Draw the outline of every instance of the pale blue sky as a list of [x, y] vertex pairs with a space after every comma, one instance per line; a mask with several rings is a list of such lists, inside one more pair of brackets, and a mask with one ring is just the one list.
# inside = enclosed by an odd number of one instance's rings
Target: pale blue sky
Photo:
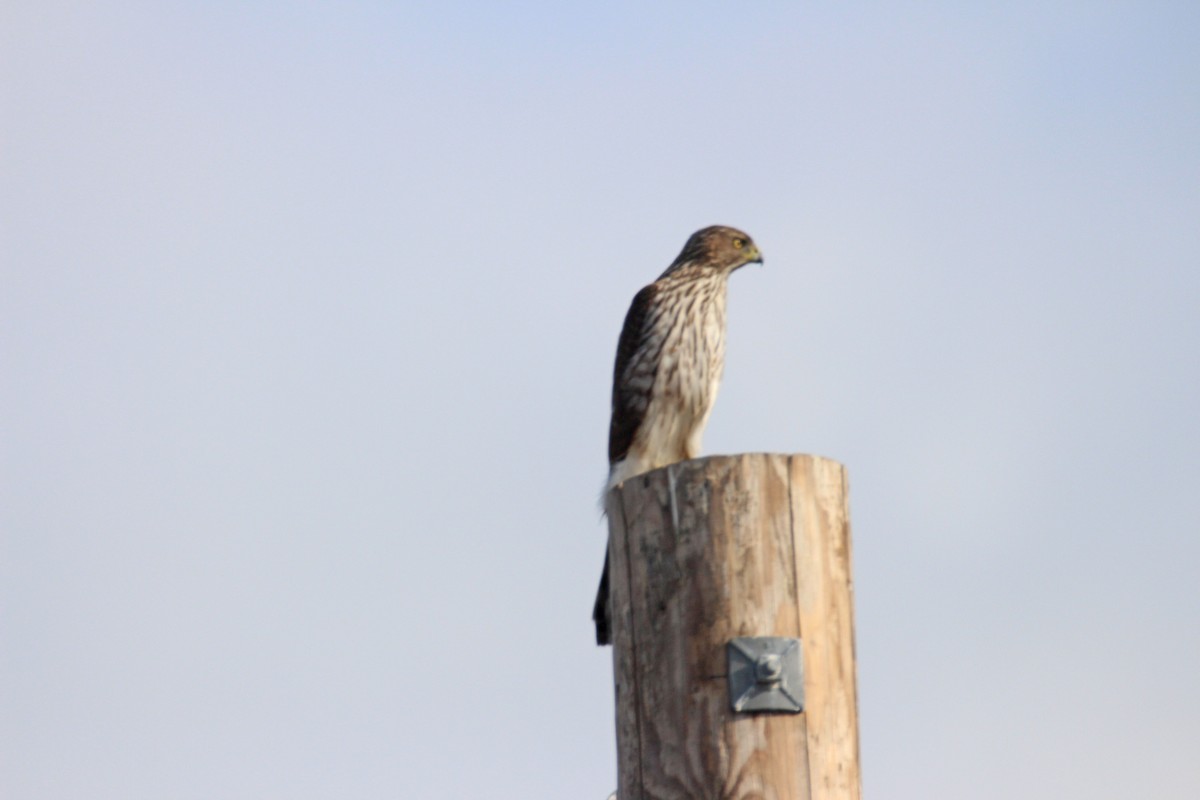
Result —
[[604, 477], [610, 365], [628, 300], [664, 268], [693, 229], [720, 222], [749, 230], [767, 258], [731, 282], [728, 366], [705, 450], [819, 452], [849, 466], [854, 526], [862, 754], [866, 797], [906, 800], [1117, 798], [1194, 799], [1200, 788], [1200, 7], [1193, 3], [635, 4], [174, 3], [7, 3], [0, 12], [0, 795], [6, 800], [212, 798], [604, 798], [615, 785], [610, 652], [593, 647], [589, 614], [605, 540], [595, 501]]

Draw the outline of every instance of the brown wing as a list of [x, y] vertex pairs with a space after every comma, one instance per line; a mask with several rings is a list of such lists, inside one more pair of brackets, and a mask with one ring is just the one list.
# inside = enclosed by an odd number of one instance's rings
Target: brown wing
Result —
[[[626, 316], [619, 340], [614, 370], [609, 446], [609, 461], [611, 465], [623, 459], [631, 447], [634, 437], [644, 418], [649, 404], [649, 393], [657, 370], [658, 353], [653, 341], [654, 316], [651, 312], [658, 289], [653, 283], [640, 290], [633, 300]], [[638, 379], [632, 386], [629, 377], [635, 374]]]

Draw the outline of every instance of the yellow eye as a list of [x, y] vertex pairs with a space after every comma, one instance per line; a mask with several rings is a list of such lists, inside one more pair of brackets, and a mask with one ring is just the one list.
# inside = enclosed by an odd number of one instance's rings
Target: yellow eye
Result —
[[732, 241], [733, 246], [738, 249], [742, 249], [746, 243], [744, 239], [740, 237], [735, 237]]

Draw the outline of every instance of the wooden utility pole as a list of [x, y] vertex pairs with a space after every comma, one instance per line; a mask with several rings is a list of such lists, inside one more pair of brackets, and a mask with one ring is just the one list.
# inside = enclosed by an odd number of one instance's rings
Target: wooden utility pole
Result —
[[[753, 454], [692, 460], [632, 478], [608, 494], [619, 777], [618, 800], [858, 800], [860, 796], [849, 520], [845, 469], [835, 461], [807, 455]], [[729, 677], [731, 664], [736, 677], [734, 694], [756, 695], [802, 706], [802, 710], [733, 711]], [[791, 655], [755, 655], [758, 642]], [[802, 673], [790, 673], [797, 648], [802, 660]], [[786, 637], [751, 642], [737, 637]], [[733, 653], [728, 644], [735, 639], [744, 644]]]

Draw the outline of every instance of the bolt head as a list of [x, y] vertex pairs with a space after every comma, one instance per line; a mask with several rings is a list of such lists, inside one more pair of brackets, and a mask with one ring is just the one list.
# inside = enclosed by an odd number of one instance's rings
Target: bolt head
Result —
[[778, 654], [768, 653], [758, 657], [755, 664], [755, 674], [756, 682], [760, 684], [776, 684], [781, 681], [783, 672], [783, 664], [782, 659]]

